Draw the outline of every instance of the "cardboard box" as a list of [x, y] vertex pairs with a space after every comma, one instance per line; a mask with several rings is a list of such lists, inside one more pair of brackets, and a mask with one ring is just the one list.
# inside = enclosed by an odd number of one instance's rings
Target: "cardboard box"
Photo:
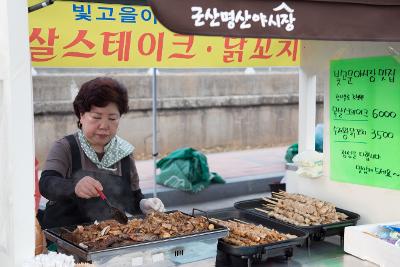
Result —
[[400, 224], [400, 222], [395, 222], [389, 223], [374, 224], [355, 226], [347, 227], [345, 228], [344, 243], [344, 251], [357, 257], [377, 264], [382, 267], [391, 267], [400, 266], [400, 247], [398, 247], [385, 241], [366, 233], [367, 232], [376, 232], [376, 231], [380, 225], [387, 225]]

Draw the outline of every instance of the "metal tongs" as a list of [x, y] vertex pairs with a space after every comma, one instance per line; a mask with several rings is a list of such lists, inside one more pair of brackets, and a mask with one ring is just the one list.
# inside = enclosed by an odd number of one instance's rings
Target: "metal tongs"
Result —
[[107, 198], [102, 191], [101, 191], [97, 189], [96, 190], [100, 196], [101, 199], [104, 200], [111, 210], [113, 219], [122, 224], [127, 224], [128, 220], [128, 218], [124, 212], [114, 206], [109, 202]]

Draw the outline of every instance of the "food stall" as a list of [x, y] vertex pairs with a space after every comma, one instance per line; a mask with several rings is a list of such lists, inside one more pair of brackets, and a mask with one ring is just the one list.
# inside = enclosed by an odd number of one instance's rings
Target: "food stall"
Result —
[[[240, 46], [243, 52], [229, 51], [237, 46], [234, 42], [226, 44], [231, 40], [216, 37], [212, 38], [177, 35], [171, 33], [158, 25], [152, 17], [148, 7], [119, 5], [115, 6], [102, 3], [65, 2], [57, 2], [46, 8], [33, 10], [30, 16], [30, 39], [32, 62], [35, 67], [90, 67], [109, 68], [122, 67], [126, 68], [145, 67], [229, 67], [278, 65], [291, 66], [299, 64], [299, 58], [297, 54], [298, 40], [264, 40], [258, 39], [242, 40]], [[85, 239], [81, 242], [74, 242], [81, 237], [70, 237], [67, 233], [74, 233], [75, 226], [45, 230], [47, 239], [55, 243], [64, 253], [73, 255], [83, 261], [89, 261], [98, 266], [117, 266], [134, 261], [136, 265], [153, 266], [170, 264], [173, 265], [197, 261], [216, 256], [216, 240], [227, 235], [226, 228], [220, 231], [187, 233], [183, 236], [178, 235], [167, 238], [163, 236], [155, 236], [138, 244], [132, 244], [133, 235], [125, 236], [126, 240], [116, 240], [114, 233], [137, 231], [123, 226], [122, 230], [109, 231], [104, 225], [92, 231], [101, 236], [95, 238], [90, 233], [91, 239]], [[306, 237], [306, 232], [282, 226], [284, 233], [295, 233], [297, 237], [287, 241], [277, 233], [280, 243], [278, 248], [267, 248], [277, 254], [289, 253], [295, 245], [301, 245]], [[249, 47], [258, 47], [262, 41], [269, 45], [268, 55], [251, 55]], [[122, 10], [106, 20], [104, 10]], [[251, 256], [266, 246], [261, 243], [253, 252], [245, 252]], [[104, 247], [91, 246], [86, 243], [106, 243]], [[43, 39], [51, 40], [51, 47], [40, 41]], [[212, 62], [204, 59], [206, 55], [217, 59]], [[114, 42], [116, 31], [121, 38]], [[153, 104], [158, 101], [153, 93]], [[226, 244], [226, 250], [232, 249], [231, 245]], [[204, 44], [208, 44], [206, 51], [202, 50]], [[242, 248], [235, 253], [244, 253]], [[137, 46], [138, 50], [128, 51]], [[248, 49], [242, 47], [246, 42]], [[133, 26], [135, 35], [130, 31]], [[76, 29], [76, 36], [71, 28]], [[154, 135], [156, 127], [152, 126]], [[109, 28], [104, 34], [104, 28]], [[235, 54], [241, 60], [236, 60]], [[147, 231], [143, 235], [148, 236]], [[244, 59], [248, 57], [252, 60]]]
[[[32, 43], [31, 52], [33, 47], [33, 57], [39, 61], [43, 62], [54, 56], [51, 54], [55, 52], [53, 45], [59, 37], [59, 35], [56, 35], [54, 29], [49, 24], [45, 24], [49, 21], [45, 20], [51, 16], [45, 16], [40, 18], [39, 17], [39, 21], [44, 24], [45, 31], [44, 29], [41, 33], [41, 30], [37, 30], [35, 31], [27, 33], [30, 38], [30, 43]], [[297, 42], [292, 41], [281, 44], [281, 49], [276, 51], [273, 49], [276, 45], [272, 45], [270, 52], [278, 56], [268, 61], [271, 62], [275, 62], [275, 64], [282, 65], [282, 63], [278, 63], [283, 59], [287, 58], [286, 62], [297, 64], [298, 60], [295, 60], [296, 53], [291, 52], [287, 49], [294, 47], [294, 49], [297, 49]], [[79, 42], [80, 40], [85, 46], [84, 47], [89, 49], [89, 53], [78, 53], [74, 50], [74, 46], [72, 45], [66, 48], [72, 48], [67, 51], [66, 50], [60, 51], [56, 51], [61, 53], [57, 59], [61, 58], [61, 55], [65, 55], [67, 57], [63, 61], [66, 65], [69, 61], [70, 66], [76, 66], [76, 62], [67, 60], [69, 56], [78, 54], [87, 58], [92, 55], [92, 51], [90, 51], [91, 47], [91, 42], [90, 44], [91, 39], [89, 37], [89, 42], [84, 36], [80, 35], [76, 37], [75, 41]], [[55, 1], [46, 1], [45, 4], [39, 3], [39, 5], [34, 8], [28, 9], [33, 12], [39, 12], [40, 14], [42, 8], [53, 3]], [[22, 258], [26, 257], [24, 251], [25, 247], [21, 247], [19, 252], [23, 252], [18, 255], [14, 255], [14, 257], [10, 257], [10, 260], [17, 258], [17, 261], [22, 261]], [[109, 47], [108, 49], [104, 49], [102, 52], [107, 54], [108, 57], [113, 55], [120, 57], [120, 52], [116, 53]], [[15, 60], [23, 62], [23, 53], [18, 53], [18, 56], [11, 57], [12, 60], [17, 59]], [[25, 180], [21, 180], [29, 184], [29, 178], [28, 171], [25, 175], [18, 174], [18, 177], [23, 176]], [[28, 84], [30, 83], [30, 79], [26, 80], [19, 76], [18, 79], [15, 79], [15, 82], [24, 82]], [[28, 188], [24, 188], [25, 192], [21, 190], [21, 195], [26, 196], [30, 195], [28, 190], [29, 186]], [[25, 91], [15, 91], [22, 94], [17, 96], [21, 98], [21, 99], [25, 99], [26, 95], [23, 92]], [[74, 41], [74, 36], [70, 35], [72, 32], [67, 30], [68, 36], [70, 41]], [[29, 241], [29, 235], [25, 235], [27, 242], [27, 251], [29, 251], [29, 244], [32, 244]], [[22, 205], [21, 212], [20, 216], [25, 216], [25, 208], [26, 206]], [[95, 64], [95, 60], [89, 59], [88, 58], [89, 66], [93, 66]], [[151, 53], [146, 50], [146, 51], [142, 47], [141, 53], [147, 55]], [[145, 34], [141, 36], [143, 36], [152, 40], [153, 36], [149, 34]], [[79, 16], [83, 16], [81, 11], [77, 10], [79, 9], [77, 6], [76, 15]], [[133, 61], [128, 62], [124, 56], [120, 61], [123, 63], [129, 63]], [[26, 145], [27, 149], [32, 148], [32, 145], [27, 144], [20, 142], [19, 144]], [[152, 61], [147, 61], [146, 64], [150, 63], [150, 66], [156, 62], [156, 58]], [[265, 66], [265, 63], [261, 59], [259, 63], [261, 66]], [[181, 53], [179, 54], [175, 54], [176, 57], [183, 56], [188, 56]], [[30, 90], [31, 86], [20, 86], [20, 88], [26, 88]], [[11, 40], [12, 42], [21, 43], [25, 43], [22, 41]], [[21, 262], [16, 263], [11, 263], [8, 265], [20, 265]], [[13, 8], [13, 12], [9, 11], [10, 14], [17, 14]], [[24, 129], [23, 133], [29, 133], [28, 129]], [[20, 240], [20, 238], [9, 238], [12, 240]], [[182, 43], [175, 39], [175, 41], [178, 45]], [[255, 46], [256, 41], [252, 39], [252, 42]], [[19, 222], [25, 221], [18, 217]], [[23, 126], [29, 127], [28, 122]], [[21, 199], [21, 205], [25, 200], [26, 199]], [[27, 226], [26, 231], [32, 230]], [[143, 12], [141, 15], [146, 19], [145, 15]], [[272, 43], [277, 42], [275, 43], [280, 44], [275, 40], [273, 40]], [[29, 73], [29, 70], [27, 70], [22, 73]], [[5, 160], [2, 162], [12, 162], [7, 160]], [[181, 256], [179, 252], [177, 252], [177, 256]], [[10, 147], [11, 150], [14, 151], [13, 147]], [[30, 114], [21, 113], [24, 115], [28, 115]], [[28, 162], [28, 160], [24, 159], [25, 162]], [[293, 53], [293, 57], [289, 54]], [[208, 66], [208, 62], [204, 63]], [[18, 137], [18, 135], [14, 135], [12, 136]], [[45, 27], [50, 27], [49, 30]], [[110, 43], [113, 42], [109, 39]], [[189, 46], [191, 43], [186, 44]], [[17, 70], [16, 73], [20, 74]], [[40, 2], [39, 0], [34, 2]], [[15, 78], [13, 75], [11, 78]], [[10, 87], [10, 91], [13, 87]], [[4, 176], [7, 176], [7, 172]], [[11, 198], [14, 195], [10, 195]], [[56, 5], [54, 3], [54, 8]], [[21, 55], [22, 59], [19, 57]], [[19, 148], [19, 146], [14, 147]], [[6, 171], [8, 169], [4, 168]], [[26, 232], [21, 233], [26, 234]], [[18, 198], [15, 199], [18, 201]], [[286, 58], [286, 54], [288, 55]], [[21, 255], [22, 257], [18, 256]], [[26, 65], [29, 66], [29, 64]], [[26, 120], [21, 121], [27, 121]], [[85, 36], [88, 37], [90, 36]], [[179, 40], [179, 35], [178, 38]], [[190, 37], [189, 40], [190, 42]], [[174, 55], [169, 55], [172, 56]], [[109, 64], [111, 63], [106, 63]], [[131, 67], [133, 66], [128, 66]], [[17, 166], [19, 165], [14, 165]]]
[[[400, 36], [396, 27], [399, 16], [399, 6], [393, 1], [379, 1], [383, 5], [387, 4], [379, 18], [384, 17], [388, 27], [383, 27], [376, 21], [371, 25], [365, 26], [372, 13], [381, 9], [381, 5], [368, 0], [352, 1], [288, 1], [284, 3], [279, 1], [267, 1], [273, 5], [271, 7], [260, 1], [186, 1], [150, 1], [157, 16], [163, 24], [175, 30], [174, 25], [183, 25], [183, 29], [178, 27], [176, 31], [188, 34], [203, 34], [257, 37], [268, 34], [272, 37], [332, 40], [345, 40], [343, 41], [303, 41], [302, 46], [303, 59], [300, 76], [300, 99], [299, 138], [300, 152], [309, 149], [313, 149], [313, 142], [315, 119], [315, 91], [317, 86], [323, 87], [325, 92], [325, 103], [329, 103], [328, 62], [332, 59], [385, 55], [390, 51], [398, 51], [400, 48], [398, 43]], [[399, 218], [389, 203], [396, 203], [400, 198], [397, 189], [382, 189], [332, 181], [330, 176], [329, 139], [329, 132], [324, 132], [325, 145], [324, 176], [313, 180], [299, 176], [294, 172], [288, 172], [288, 191], [301, 193], [332, 202], [339, 206], [360, 213], [363, 223], [371, 223], [393, 221]], [[226, 10], [247, 9], [259, 12], [263, 9], [288, 12], [287, 18], [292, 18], [291, 24], [295, 28], [287, 27], [283, 35], [279, 35], [275, 32], [270, 33], [261, 27], [244, 27], [236, 32], [231, 28], [225, 28], [210, 24], [213, 17], [203, 24], [208, 25], [206, 30], [193, 22], [192, 7], [196, 7], [199, 15], [199, 6], [206, 11], [208, 7], [213, 12], [218, 8]], [[30, 206], [22, 207], [29, 199], [22, 199], [15, 203], [20, 204], [23, 215], [15, 213], [7, 222], [12, 230], [9, 234], [9, 240], [28, 240], [20, 249], [21, 254], [17, 255], [15, 248], [5, 258], [9, 266], [20, 266], [23, 260], [30, 256], [29, 249], [33, 249], [33, 231], [33, 227], [19, 228], [10, 223], [14, 221], [21, 224], [26, 223], [24, 219], [27, 215], [33, 215], [33, 200]], [[329, 2], [339, 5], [340, 17], [344, 25], [328, 23], [329, 13], [335, 14]], [[305, 23], [302, 19], [314, 6], [321, 7], [321, 10], [316, 9], [314, 14], [320, 14], [319, 18], [314, 18], [308, 14], [308, 18], [315, 19], [312, 23]], [[28, 98], [21, 93], [13, 92], [11, 102], [4, 107], [5, 111], [12, 111], [11, 104], [16, 102], [15, 96], [19, 96], [27, 103]], [[354, 24], [349, 22], [349, 16], [354, 22], [354, 12], [360, 7], [365, 17], [360, 16], [357, 24], [353, 27], [345, 27]], [[6, 136], [16, 145], [19, 135], [11, 136], [20, 128], [12, 126]], [[24, 125], [25, 133], [32, 129], [32, 118], [27, 114], [23, 113], [22, 121], [31, 122]], [[14, 76], [4, 75], [4, 80], [10, 79], [15, 83], [6, 84], [10, 89], [15, 88], [19, 85]], [[12, 199], [16, 199], [18, 185], [14, 184], [9, 186], [13, 189], [8, 196]], [[33, 179], [33, 144], [27, 144], [26, 150], [31, 157]], [[332, 25], [327, 33], [317, 28], [322, 24]], [[325, 123], [329, 122], [329, 106], [325, 104]], [[26, 47], [20, 57], [12, 58], [11, 62], [18, 58], [23, 61], [24, 56], [28, 55]], [[31, 193], [29, 188], [18, 192], [29, 195]], [[22, 5], [14, 4], [9, 12], [13, 11]], [[168, 16], [177, 19], [168, 25]], [[11, 164], [18, 158], [11, 153]], [[175, 12], [179, 11], [180, 17], [170, 10], [173, 4]], [[300, 28], [299, 32], [297, 25], [308, 25], [311, 27]], [[11, 152], [16, 151], [14, 147], [5, 145]], [[220, 215], [222, 220], [234, 215]], [[26, 75], [21, 81], [25, 81], [25, 85], [29, 85]], [[318, 37], [315, 32], [327, 34]], [[338, 34], [331, 38], [332, 31]], [[372, 40], [376, 42], [363, 42], [363, 40]], [[11, 174], [10, 170], [6, 170], [4, 174]], [[293, 234], [301, 236], [301, 231]], [[249, 214], [242, 215], [241, 220]], [[23, 213], [30, 208], [31, 212]], [[385, 39], [393, 42], [385, 43]], [[12, 120], [9, 116], [5, 120]], [[304, 35], [291, 35], [296, 33]], [[30, 173], [17, 173], [21, 175]], [[217, 225], [223, 223], [216, 221]], [[336, 32], [339, 27], [341, 32]], [[26, 36], [21, 38], [26, 40]]]
[[[315, 93], [317, 88], [324, 88], [324, 122], [327, 130], [332, 122], [330, 118], [330, 60], [379, 56], [399, 56], [400, 35], [398, 26], [400, 6], [397, 1], [348, 0], [326, 1], [226, 1], [185, 1], [184, 5], [173, 0], [149, 1], [157, 17], [168, 28], [179, 33], [229, 36], [254, 37], [266, 35], [279, 38], [297, 38], [304, 39], [301, 46], [302, 56], [299, 89], [299, 151], [314, 150], [315, 114]], [[399, 202], [400, 194], [396, 188], [386, 189], [356, 185], [349, 183], [340, 183], [333, 181], [330, 176], [331, 153], [330, 140], [330, 131], [324, 131], [324, 176], [320, 179], [304, 179], [289, 171], [288, 191], [300, 192], [334, 202], [338, 205], [349, 207], [359, 212], [364, 223], [395, 220], [398, 216], [387, 203]], [[271, 14], [271, 10], [277, 12], [277, 17], [285, 18], [279, 26], [270, 19], [270, 24], [265, 26], [261, 23], [259, 14]], [[239, 18], [246, 17], [245, 21], [240, 19], [231, 24], [227, 21], [223, 21], [222, 13], [230, 11]], [[166, 9], [176, 5], [182, 15], [178, 18]], [[379, 149], [377, 143], [374, 149]], [[396, 125], [399, 121], [393, 121]]]
[[[372, 224], [398, 222], [400, 218], [394, 203], [398, 203], [400, 199], [400, 181], [398, 175], [398, 166], [393, 159], [399, 148], [399, 141], [392, 142], [399, 134], [399, 118], [388, 119], [380, 117], [379, 111], [386, 110], [395, 117], [399, 114], [398, 78], [393, 76], [399, 69], [400, 42], [399, 23], [400, 7], [398, 1], [348, 0], [326, 1], [202, 1], [195, 0], [182, 2], [166, 0], [150, 2], [156, 15], [167, 28], [180, 33], [248, 37], [256, 37], [265, 35], [281, 38], [296, 38], [303, 39], [301, 47], [302, 58], [299, 85], [299, 153], [314, 149], [316, 87], [324, 90], [324, 144], [323, 175], [316, 180], [301, 176], [295, 171], [287, 171], [287, 190], [322, 199], [358, 213], [361, 217], [360, 222]], [[357, 136], [345, 139], [338, 129], [349, 131], [357, 129], [364, 133], [364, 137]], [[359, 71], [365, 69], [375, 71], [379, 78], [378, 82], [366, 75], [368, 80], [360, 78]], [[392, 69], [392, 82], [387, 83], [383, 69]], [[353, 113], [357, 108], [365, 110], [367, 114], [362, 120]], [[341, 96], [358, 95], [363, 97], [357, 100], [354, 98], [344, 103]], [[174, 6], [182, 16], [178, 18], [166, 9]], [[335, 76], [335, 72], [352, 71], [350, 77]], [[345, 250], [352, 252], [351, 246], [360, 247], [361, 243], [353, 243], [349, 242]], [[345, 110], [340, 122], [334, 113], [339, 109]], [[385, 137], [373, 136], [377, 129], [385, 132]], [[348, 84], [339, 89], [338, 81]], [[376, 160], [371, 162], [368, 155], [375, 155]], [[374, 243], [379, 243], [380, 239], [375, 239]], [[358, 254], [362, 258], [369, 258]]]

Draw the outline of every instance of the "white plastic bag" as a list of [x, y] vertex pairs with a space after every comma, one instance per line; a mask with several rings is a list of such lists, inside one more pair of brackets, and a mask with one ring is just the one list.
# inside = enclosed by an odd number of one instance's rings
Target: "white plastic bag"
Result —
[[317, 178], [322, 176], [323, 174], [323, 153], [320, 153], [316, 151], [311, 150], [307, 150], [303, 152], [302, 152], [293, 157], [293, 162], [298, 168], [297, 172], [296, 173], [301, 176], [311, 178]]
[[48, 254], [40, 254], [36, 256], [32, 259], [30, 259], [24, 263], [23, 263], [22, 267], [73, 267], [75, 266], [75, 262], [73, 256], [69, 256], [61, 253], [58, 253], [50, 251]]

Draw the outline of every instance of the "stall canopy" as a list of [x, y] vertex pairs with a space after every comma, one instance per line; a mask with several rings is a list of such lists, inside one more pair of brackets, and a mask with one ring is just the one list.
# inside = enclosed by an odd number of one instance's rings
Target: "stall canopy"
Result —
[[272, 39], [267, 37], [259, 38], [236, 38], [209, 36], [182, 35], [171, 32], [159, 23], [152, 12], [150, 7], [141, 5], [144, 1], [126, 1], [122, 4], [111, 1], [93, 2], [64, 1], [44, 2], [48, 6], [44, 8], [41, 2], [36, 0], [31, 0], [29, 20], [30, 28], [30, 43], [33, 67], [48, 67], [133, 68], [149, 68], [234, 67], [296, 66], [300, 65], [300, 56], [298, 52], [300, 44], [297, 40]]
[[248, 37], [286, 38], [318, 40], [369, 41], [400, 41], [400, 28], [398, 23], [400, 15], [400, 1], [396, 0], [308, 0], [286, 1], [264, 0], [148, 0], [156, 16], [164, 26], [174, 32], [185, 34]]
[[[400, 15], [400, 0], [292, 0], [286, 1], [268, 0], [146, 0], [75, 0], [77, 2], [90, 2], [131, 5], [150, 5], [156, 16], [164, 26], [174, 32], [185, 34], [240, 37], [273, 38], [315, 40], [370, 41], [400, 41], [400, 29], [398, 22]], [[46, 4], [51, 4], [55, 0], [46, 0]]]

